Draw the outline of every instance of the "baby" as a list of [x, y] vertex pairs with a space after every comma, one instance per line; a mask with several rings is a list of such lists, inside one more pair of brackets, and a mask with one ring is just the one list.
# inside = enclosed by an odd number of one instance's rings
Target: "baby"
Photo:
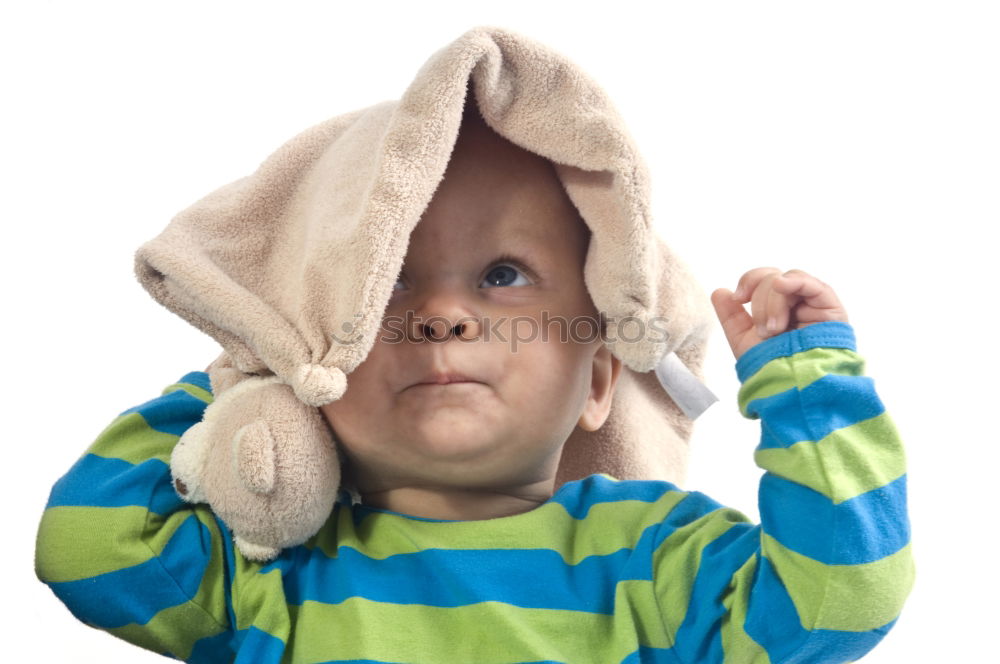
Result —
[[[594, 431], [606, 421], [621, 365], [598, 336], [566, 338], [573, 320], [600, 321], [582, 277], [590, 235], [546, 160], [507, 141], [479, 121], [464, 124], [441, 185], [413, 233], [379, 340], [354, 372], [344, 397], [321, 407], [345, 456], [344, 478], [361, 502], [344, 493], [317, 536], [264, 565], [241, 557], [225, 527], [206, 506], [185, 504], [174, 494], [166, 461], [179, 435], [198, 421], [212, 397], [206, 373], [191, 372], [156, 398], [121, 414], [53, 490], [38, 536], [37, 573], [81, 620], [145, 648], [192, 662], [756, 662], [845, 662], [872, 649], [895, 621], [912, 583], [902, 447], [857, 357], [846, 313], [830, 287], [804, 272], [760, 268], [744, 273], [735, 292], [718, 289], [711, 298], [736, 359], [743, 415], [762, 419], [763, 434], [755, 459], [766, 471], [760, 487], [761, 526], [695, 492], [660, 481], [624, 481], [598, 474], [554, 488], [561, 449], [575, 426]], [[563, 324], [524, 338], [515, 328], [518, 320]]]
[[[528, 511], [551, 498], [562, 447], [576, 425], [593, 432], [606, 420], [621, 364], [601, 342], [598, 315], [582, 278], [590, 235], [548, 162], [496, 135], [476, 114], [467, 114], [444, 178], [410, 238], [403, 269], [387, 309], [381, 336], [360, 366], [350, 374], [348, 392], [322, 408], [348, 461], [346, 470], [366, 504], [421, 517], [458, 520], [490, 519]], [[528, 335], [528, 321], [538, 321], [537, 329]], [[542, 331], [543, 311], [549, 324]]]

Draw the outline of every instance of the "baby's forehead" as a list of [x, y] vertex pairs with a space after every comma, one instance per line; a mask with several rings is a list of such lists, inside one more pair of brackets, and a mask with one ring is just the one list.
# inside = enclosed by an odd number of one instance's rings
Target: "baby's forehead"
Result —
[[427, 261], [444, 260], [455, 247], [469, 248], [474, 255], [484, 252], [522, 254], [525, 259], [555, 257], [581, 260], [589, 242], [590, 230], [567, 194], [554, 164], [548, 159], [516, 144], [494, 131], [477, 115], [468, 115], [464, 118], [442, 179], [412, 232], [405, 263], [423, 256]]
[[454, 180], [454, 185], [477, 197], [481, 205], [498, 213], [517, 207], [521, 214], [509, 215], [517, 229], [537, 241], [550, 230], [559, 233], [577, 232], [589, 235], [589, 228], [568, 195], [554, 163], [545, 157], [521, 147], [495, 132], [481, 121], [463, 123], [445, 178]]

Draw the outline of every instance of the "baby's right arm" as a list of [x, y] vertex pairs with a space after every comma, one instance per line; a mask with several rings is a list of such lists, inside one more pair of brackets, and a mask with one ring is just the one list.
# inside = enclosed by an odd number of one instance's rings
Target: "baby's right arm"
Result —
[[230, 661], [232, 654], [228, 647], [231, 639], [230, 586], [234, 561], [231, 537], [206, 505], [192, 506], [182, 501], [173, 490], [169, 465], [171, 450], [185, 430], [201, 420], [205, 407], [213, 400], [207, 373], [193, 371], [165, 389], [162, 395], [121, 413], [99, 436], [79, 461], [54, 486], [39, 527], [36, 552], [36, 573], [80, 620], [144, 648], [189, 661]]

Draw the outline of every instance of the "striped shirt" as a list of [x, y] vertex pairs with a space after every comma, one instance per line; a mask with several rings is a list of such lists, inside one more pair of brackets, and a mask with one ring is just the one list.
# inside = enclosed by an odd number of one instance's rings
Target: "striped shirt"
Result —
[[551, 499], [529, 512], [481, 521], [447, 521], [414, 517], [354, 503], [343, 492], [324, 527], [311, 539], [263, 565], [240, 557], [229, 532], [207, 506], [182, 503], [170, 485], [169, 456], [180, 434], [198, 421], [212, 397], [206, 372], [190, 372], [151, 401], [121, 413], [53, 489], [39, 528], [36, 573], [80, 620], [135, 644], [188, 662], [409, 662], [434, 663], [586, 662], [752, 663], [853, 661], [872, 649], [896, 621], [913, 579], [903, 451], [897, 433], [856, 353], [853, 331], [847, 323], [821, 323], [781, 334], [751, 348], [737, 362], [741, 414], [761, 421], [762, 434], [754, 459], [765, 472], [759, 485], [760, 525], [700, 494], [660, 481], [622, 481], [600, 474], [562, 485]]

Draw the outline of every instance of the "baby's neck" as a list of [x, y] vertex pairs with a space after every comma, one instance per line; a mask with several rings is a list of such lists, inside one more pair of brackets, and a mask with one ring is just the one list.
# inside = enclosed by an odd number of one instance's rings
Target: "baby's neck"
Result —
[[548, 500], [552, 495], [553, 486], [551, 480], [509, 490], [500, 490], [407, 486], [366, 493], [362, 492], [362, 504], [417, 517], [458, 521], [491, 519], [515, 515], [532, 510]]

